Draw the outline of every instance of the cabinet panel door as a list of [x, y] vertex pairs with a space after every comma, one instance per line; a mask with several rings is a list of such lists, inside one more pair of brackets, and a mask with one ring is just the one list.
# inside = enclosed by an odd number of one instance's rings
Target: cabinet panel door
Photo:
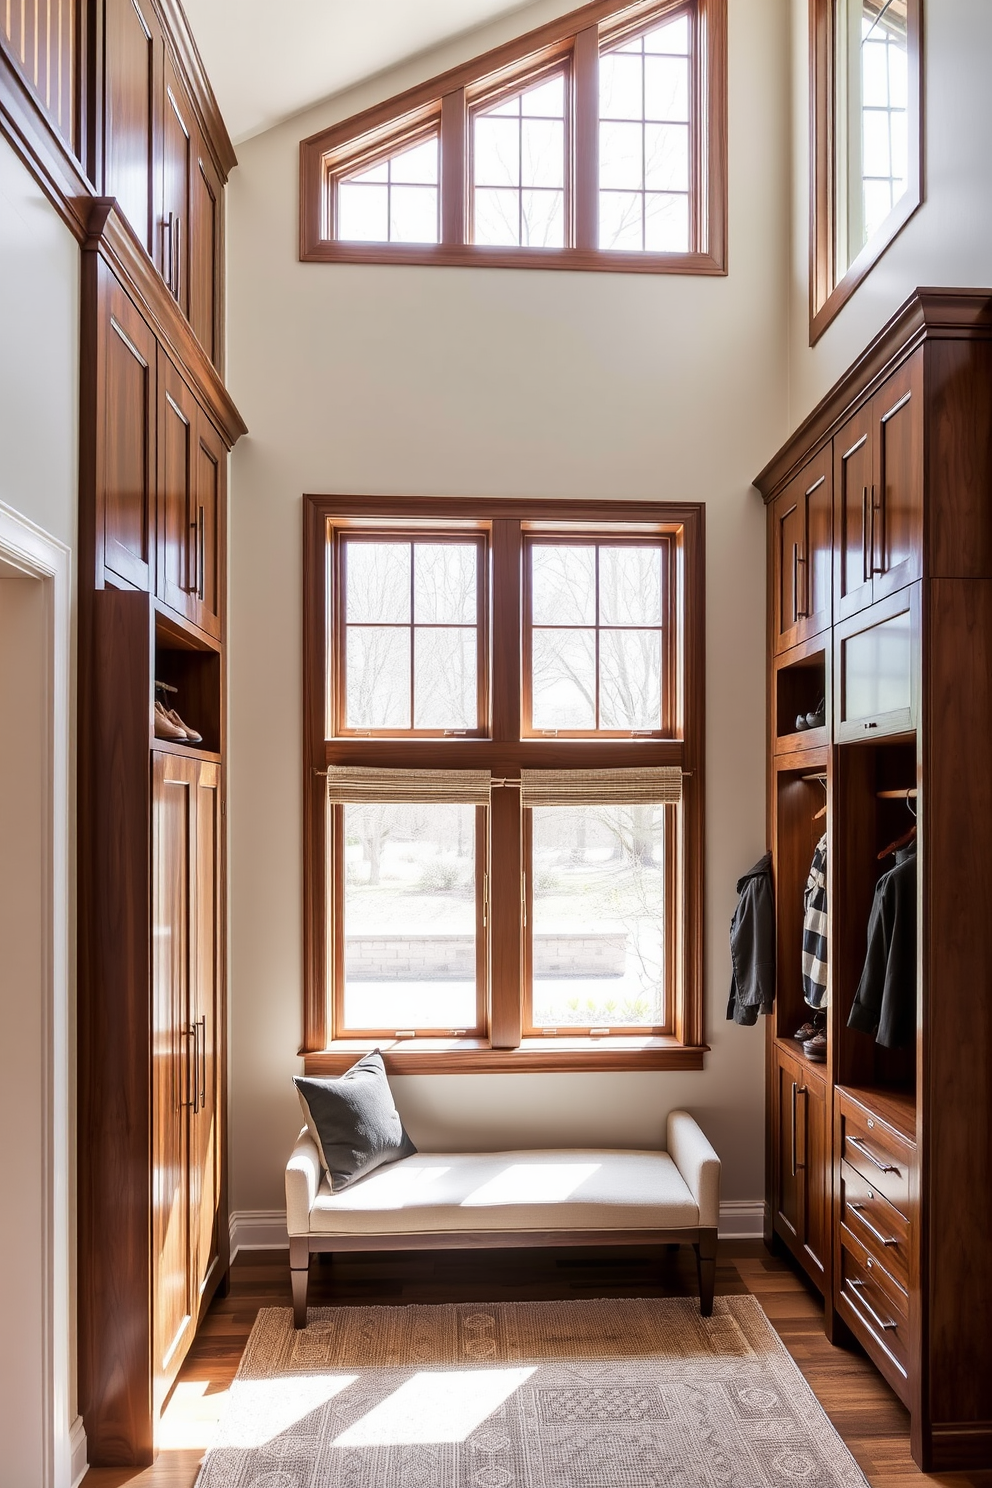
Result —
[[871, 406], [867, 405], [851, 418], [834, 439], [835, 557], [835, 618], [842, 619], [871, 603], [872, 595], [869, 547], [871, 490], [873, 481], [873, 420]]
[[198, 420], [195, 483], [195, 507], [192, 515], [195, 549], [190, 616], [201, 628], [217, 638], [221, 638], [224, 603], [224, 559], [226, 524], [226, 486], [227, 452], [222, 439], [201, 409]]
[[189, 316], [193, 330], [215, 365], [219, 365], [220, 340], [218, 280], [220, 257], [222, 186], [205, 150], [200, 149], [195, 154], [192, 171], [189, 288]]
[[184, 312], [189, 310], [189, 251], [192, 148], [190, 122], [192, 114], [170, 57], [165, 55], [162, 151], [162, 204], [160, 218], [159, 267], [168, 287]]
[[190, 1001], [192, 961], [192, 883], [195, 762], [155, 752], [153, 756], [152, 827], [153, 876], [152, 883], [152, 1218], [153, 1282], [153, 1359], [157, 1412], [193, 1335], [193, 1290], [190, 1264], [189, 1123], [194, 1074], [190, 1051]]
[[803, 502], [803, 517], [804, 543], [800, 576], [802, 592], [800, 609], [803, 616], [799, 640], [822, 632], [830, 626], [832, 616], [833, 546], [832, 453], [829, 445], [806, 466], [800, 478]]
[[150, 254], [155, 252], [152, 236], [153, 204], [153, 153], [155, 146], [156, 90], [156, 54], [161, 45], [157, 24], [149, 0], [104, 0], [104, 49], [105, 89], [103, 123], [103, 195], [116, 197], [125, 216]]
[[773, 1193], [775, 1229], [797, 1254], [801, 1251], [802, 1215], [797, 1121], [801, 1072], [796, 1064], [776, 1050], [773, 1056], [775, 1061], [773, 1097], [775, 1101], [777, 1119], [773, 1128], [777, 1133], [774, 1154], [775, 1167]]
[[804, 544], [802, 491], [800, 482], [794, 480], [776, 500], [773, 508], [772, 543], [774, 649], [777, 653], [790, 648], [797, 642], [800, 623], [800, 575]]
[[830, 1244], [830, 1176], [829, 1125], [826, 1085], [817, 1080], [804, 1078], [801, 1097], [803, 1120], [802, 1144], [803, 1216], [803, 1241], [807, 1268], [825, 1287], [828, 1279], [828, 1260]]
[[195, 887], [195, 969], [193, 1013], [196, 1068], [191, 1137], [191, 1222], [193, 1253], [194, 1311], [198, 1313], [201, 1299], [210, 1284], [216, 1282], [219, 1257], [220, 1168], [222, 1148], [219, 1061], [223, 1010], [221, 992], [222, 899], [221, 888], [221, 791], [220, 768], [214, 764], [200, 764], [196, 784]]
[[105, 309], [100, 331], [103, 346], [104, 412], [99, 498], [102, 514], [104, 567], [138, 589], [151, 590], [152, 535], [154, 530], [155, 372], [156, 342], [151, 331], [109, 269], [100, 269]]
[[871, 402], [875, 429], [875, 464], [870, 545], [873, 576], [873, 596], [876, 600], [906, 586], [922, 575], [923, 513], [923, 355], [922, 348], [890, 377]]
[[164, 602], [182, 613], [189, 611], [195, 560], [195, 490], [197, 449], [196, 436], [197, 406], [192, 394], [167, 357], [160, 351], [159, 362], [160, 397], [159, 402], [158, 576], [157, 593]]

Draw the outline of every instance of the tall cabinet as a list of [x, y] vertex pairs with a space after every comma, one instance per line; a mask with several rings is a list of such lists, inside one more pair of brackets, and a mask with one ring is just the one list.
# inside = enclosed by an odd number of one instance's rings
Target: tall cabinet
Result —
[[[918, 290], [755, 480], [768, 508], [769, 822], [776, 885], [777, 989], [768, 1029], [768, 1238], [785, 1247], [824, 1295], [826, 1330], [835, 1343], [862, 1346], [911, 1412], [913, 1457], [927, 1471], [992, 1467], [992, 1018], [992, 942], [986, 929], [992, 896], [992, 544], [992, 291]], [[916, 825], [916, 928], [905, 941], [911, 972], [900, 972], [891, 989], [907, 1025], [893, 1048], [847, 1023], [863, 970], [875, 885], [894, 860], [885, 851]], [[793, 1035], [809, 1014], [802, 991], [803, 896], [814, 850], [824, 832], [828, 841], [828, 1000], [826, 1062], [811, 1061]], [[798, 727], [825, 700], [824, 724]]]

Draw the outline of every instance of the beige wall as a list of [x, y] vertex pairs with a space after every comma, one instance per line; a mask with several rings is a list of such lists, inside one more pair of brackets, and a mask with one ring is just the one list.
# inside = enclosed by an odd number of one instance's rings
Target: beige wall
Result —
[[917, 286], [987, 286], [992, 284], [992, 95], [989, 84], [989, 60], [992, 55], [992, 9], [987, 0], [931, 0], [925, 4], [924, 79], [925, 149], [925, 201], [812, 350], [808, 343], [808, 155], [807, 0], [790, 0], [793, 20], [793, 224], [790, 319], [789, 426], [797, 425]]
[[301, 1034], [301, 495], [305, 491], [705, 500], [707, 506], [708, 783], [706, 881], [707, 1037], [713, 1046], [704, 1073], [410, 1077], [396, 1081], [397, 1099], [417, 1144], [477, 1147], [659, 1143], [668, 1109], [682, 1104], [697, 1113], [725, 1159], [724, 1197], [744, 1201], [762, 1197], [762, 1035], [724, 1021], [729, 971], [727, 936], [736, 880], [764, 849], [764, 513], [749, 481], [785, 435], [788, 27], [782, 0], [730, 0], [730, 276], [719, 279], [543, 272], [312, 265], [296, 258], [298, 139], [456, 60], [456, 49], [261, 135], [242, 147], [229, 195], [229, 380], [251, 432], [235, 450], [232, 487], [230, 800], [232, 887], [232, 1208], [271, 1211], [282, 1205], [282, 1169], [300, 1119], [291, 1081]]

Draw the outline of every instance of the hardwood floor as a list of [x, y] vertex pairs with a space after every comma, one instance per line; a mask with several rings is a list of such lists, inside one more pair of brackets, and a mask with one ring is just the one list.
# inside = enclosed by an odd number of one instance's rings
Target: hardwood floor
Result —
[[[649, 1249], [412, 1253], [348, 1257], [313, 1264], [310, 1297], [313, 1306], [335, 1301], [368, 1304], [608, 1296], [696, 1295], [695, 1264], [688, 1246], [673, 1256]], [[927, 1483], [957, 1488], [992, 1488], [992, 1473], [925, 1475], [916, 1468], [909, 1454], [907, 1413], [862, 1353], [833, 1348], [823, 1337], [819, 1299], [790, 1267], [768, 1252], [761, 1242], [723, 1242], [717, 1272], [717, 1294], [754, 1294], [874, 1488], [922, 1488]], [[164, 1446], [154, 1466], [144, 1470], [90, 1469], [83, 1488], [192, 1488], [212, 1422], [217, 1418], [259, 1307], [291, 1305], [287, 1252], [242, 1252], [233, 1265], [229, 1295], [214, 1302], [179, 1377], [163, 1419]]]

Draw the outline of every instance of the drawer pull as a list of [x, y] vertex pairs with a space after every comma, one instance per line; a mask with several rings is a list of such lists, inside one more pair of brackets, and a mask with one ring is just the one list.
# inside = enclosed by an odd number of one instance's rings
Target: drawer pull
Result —
[[857, 1279], [849, 1279], [849, 1284], [854, 1291], [859, 1303], [881, 1330], [895, 1330], [898, 1326], [896, 1322], [882, 1319], [878, 1313], [872, 1308], [864, 1294], [865, 1283]]
[[849, 1208], [856, 1213], [861, 1223], [875, 1238], [880, 1244], [886, 1247], [894, 1246], [899, 1243], [897, 1237], [885, 1237], [863, 1214], [864, 1205], [859, 1203], [850, 1203]]
[[889, 1164], [879, 1160], [871, 1151], [862, 1140], [854, 1137], [848, 1137], [848, 1141], [860, 1152], [880, 1171], [884, 1173], [898, 1173], [900, 1170], [898, 1166]]

